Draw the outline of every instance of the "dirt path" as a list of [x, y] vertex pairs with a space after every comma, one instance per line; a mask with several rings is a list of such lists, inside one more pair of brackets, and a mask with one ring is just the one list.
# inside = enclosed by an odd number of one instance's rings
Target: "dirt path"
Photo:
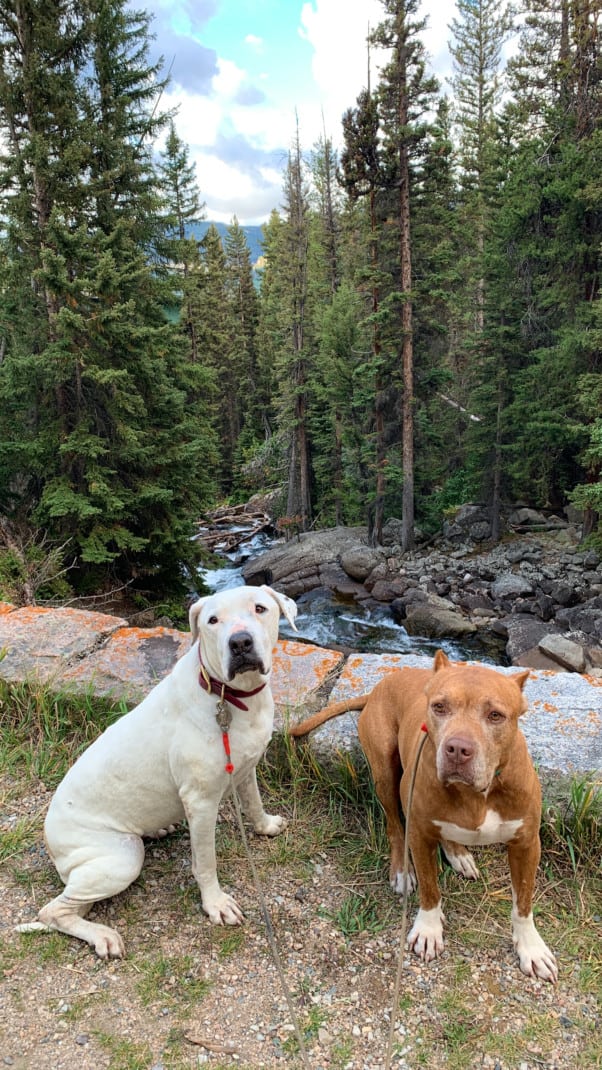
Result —
[[[87, 946], [58, 934], [18, 934], [13, 925], [34, 918], [36, 907], [57, 891], [57, 878], [40, 844], [40, 824], [50, 794], [41, 786], [26, 791], [5, 777], [0, 820], [5, 846], [1, 877], [1, 1067], [34, 1070], [170, 1070], [197, 1067], [285, 1068], [302, 1065], [233, 814], [227, 810], [217, 832], [221, 876], [246, 912], [243, 928], [215, 929], [202, 913], [192, 877], [186, 830], [149, 845], [142, 878], [126, 893], [95, 910], [123, 932], [128, 953], [124, 961], [101, 963]], [[406, 954], [393, 1064], [397, 1068], [489, 1068], [495, 1070], [569, 1070], [602, 1066], [600, 1031], [600, 887], [542, 876], [537, 922], [561, 961], [558, 987], [522, 977], [511, 946], [509, 886], [503, 855], [492, 848], [479, 854], [485, 880], [469, 885], [450, 872], [443, 874], [447, 943], [443, 958], [427, 966]], [[384, 1065], [399, 938], [400, 907], [384, 881], [384, 861], [364, 852], [363, 843], [374, 835], [360, 812], [344, 814], [325, 797], [299, 802], [288, 791], [279, 800], [291, 823], [286, 834], [273, 841], [251, 838], [287, 979], [306, 1040], [311, 1070], [373, 1070]]]

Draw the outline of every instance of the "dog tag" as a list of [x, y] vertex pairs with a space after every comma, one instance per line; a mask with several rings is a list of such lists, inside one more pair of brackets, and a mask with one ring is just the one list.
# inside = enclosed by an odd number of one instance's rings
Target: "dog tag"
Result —
[[227, 703], [220, 699], [218, 702], [216, 710], [216, 718], [218, 725], [223, 732], [227, 731], [230, 726], [232, 718], [232, 712]]

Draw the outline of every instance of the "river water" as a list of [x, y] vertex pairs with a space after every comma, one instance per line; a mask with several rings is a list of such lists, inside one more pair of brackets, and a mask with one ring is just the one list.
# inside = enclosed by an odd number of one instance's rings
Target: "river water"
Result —
[[[345, 601], [323, 587], [296, 598], [298, 611], [296, 633], [284, 619], [280, 624], [280, 635], [285, 638], [307, 641], [323, 647], [357, 652], [423, 654], [431, 657], [437, 649], [443, 649], [451, 659], [475, 659], [492, 664], [507, 664], [503, 646], [480, 638], [467, 637], [461, 641], [453, 639], [434, 639], [409, 635], [403, 626], [395, 621], [387, 604], [369, 607], [353, 601]], [[236, 553], [222, 554], [223, 566], [199, 570], [205, 588], [212, 592], [243, 585], [242, 567], [246, 561], [261, 554], [271, 546], [274, 539], [260, 533], [242, 544]]]

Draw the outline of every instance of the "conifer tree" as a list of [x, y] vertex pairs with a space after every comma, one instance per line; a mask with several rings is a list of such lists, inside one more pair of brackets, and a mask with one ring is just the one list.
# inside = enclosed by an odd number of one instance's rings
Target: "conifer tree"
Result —
[[594, 3], [570, 4], [562, 0], [551, 0], [546, 4], [529, 0], [528, 12], [547, 15], [549, 53], [540, 55], [533, 18], [528, 18], [521, 38], [521, 52], [514, 65], [516, 92], [512, 116], [528, 116], [532, 104], [531, 87], [546, 78], [550, 89], [537, 134], [523, 141], [506, 188], [513, 221], [512, 248], [520, 264], [523, 289], [522, 327], [523, 365], [514, 382], [510, 453], [514, 483], [540, 504], [560, 508], [580, 473], [574, 461], [584, 443], [583, 407], [576, 384], [586, 375], [599, 373], [600, 363], [595, 327], [596, 307], [600, 297], [600, 258], [602, 227], [600, 188], [601, 159], [602, 82], [599, 43], [596, 33], [597, 7]]
[[[512, 11], [509, 5], [486, 0], [458, 0], [458, 14], [449, 25], [453, 34], [450, 50], [454, 60], [455, 124], [459, 142], [460, 184], [459, 209], [460, 224], [464, 240], [459, 256], [464, 288], [463, 314], [456, 346], [456, 368], [458, 372], [453, 393], [455, 401], [463, 409], [473, 410], [483, 406], [482, 379], [486, 377], [485, 394], [494, 382], [498, 384], [495, 412], [488, 420], [473, 414], [473, 422], [480, 423], [478, 429], [465, 422], [461, 439], [469, 432], [484, 444], [488, 433], [487, 463], [481, 465], [481, 479], [473, 486], [478, 495], [484, 497], [491, 509], [493, 535], [498, 534], [500, 521], [502, 474], [498, 467], [503, 462], [499, 441], [502, 408], [508, 393], [501, 388], [503, 374], [492, 367], [492, 351], [487, 349], [491, 332], [486, 330], [485, 309], [491, 309], [497, 323], [495, 302], [489, 301], [486, 292], [485, 267], [499, 185], [502, 144], [498, 139], [497, 118], [503, 93], [502, 49], [513, 28]], [[497, 351], [501, 358], [502, 345]]]
[[285, 227], [283, 232], [285, 257], [282, 263], [286, 289], [289, 341], [282, 353], [280, 369], [280, 384], [284, 399], [288, 395], [288, 410], [287, 422], [290, 428], [290, 443], [287, 503], [287, 517], [294, 517], [301, 530], [306, 530], [311, 522], [312, 510], [309, 411], [309, 357], [308, 258], [309, 233], [308, 214], [309, 210], [305, 170], [297, 128], [286, 171], [284, 194]]
[[[0, 382], [0, 396], [9, 398], [16, 382], [27, 382], [26, 392], [21, 387], [23, 418], [18, 431], [3, 424], [9, 483], [18, 490], [13, 507], [30, 505], [34, 519], [57, 541], [70, 540], [70, 554], [79, 567], [73, 578], [81, 585], [136, 579], [143, 588], [181, 585], [182, 564], [190, 558], [194, 518], [210, 487], [203, 472], [207, 446], [185, 405], [186, 391], [181, 341], [165, 310], [178, 304], [173, 279], [157, 270], [155, 253], [161, 236], [160, 201], [149, 146], [165, 119], [154, 110], [159, 89], [158, 69], [147, 61], [149, 18], [130, 11], [121, 0], [89, 0], [82, 22], [80, 5], [68, 2], [49, 5], [29, 0], [26, 11], [20, 2], [2, 24], [0, 125], [22, 167], [15, 183], [13, 164], [3, 161], [2, 184], [12, 192], [3, 203], [6, 259], [32, 292], [28, 310], [11, 307]], [[36, 345], [31, 348], [32, 299], [38, 315]], [[26, 264], [15, 260], [22, 245], [30, 250]], [[25, 11], [25, 38], [18, 25]]]
[[218, 482], [221, 493], [229, 494], [232, 489], [235, 451], [242, 424], [236, 378], [236, 371], [229, 359], [229, 348], [230, 332], [227, 299], [226, 261], [222, 242], [215, 224], [210, 224], [200, 246], [201, 250], [202, 269], [198, 277], [198, 291], [196, 302], [199, 310], [198, 331], [198, 343], [203, 365], [209, 368], [216, 388], [213, 398], [213, 423], [220, 446], [220, 459], [218, 469]]
[[198, 363], [200, 357], [198, 345], [198, 322], [200, 314], [196, 301], [198, 293], [198, 275], [200, 271], [200, 259], [198, 242], [190, 228], [204, 218], [204, 207], [201, 203], [194, 166], [189, 163], [187, 147], [179, 137], [174, 123], [171, 119], [163, 152], [157, 166], [160, 183], [160, 190], [164, 200], [163, 221], [165, 236], [159, 249], [168, 271], [178, 274], [182, 293], [180, 321], [189, 343], [189, 358], [192, 363]]
[[[364, 448], [364, 462], [360, 465], [362, 491], [367, 501], [368, 538], [371, 544], [379, 544], [382, 540], [387, 478], [387, 455], [385, 425], [385, 397], [383, 360], [381, 299], [383, 289], [391, 283], [380, 257], [382, 217], [378, 201], [386, 182], [380, 135], [380, 121], [376, 99], [369, 88], [359, 93], [356, 106], [345, 113], [342, 121], [345, 144], [341, 157], [342, 184], [352, 204], [366, 201], [367, 207], [368, 235], [360, 254], [362, 268], [352, 273], [359, 290], [365, 294], [369, 304], [366, 311], [371, 339], [371, 359], [363, 365], [371, 386], [362, 392], [364, 398], [363, 423], [369, 447], [373, 444], [373, 456]], [[369, 479], [368, 472], [374, 472], [374, 479]]]
[[378, 96], [389, 176], [388, 187], [395, 195], [392, 206], [398, 229], [398, 247], [399, 289], [401, 350], [400, 354], [402, 395], [402, 548], [406, 551], [413, 548], [415, 511], [414, 492], [414, 361], [412, 283], [411, 186], [411, 164], [420, 154], [427, 128], [424, 117], [432, 102], [437, 86], [436, 80], [426, 75], [424, 47], [420, 37], [426, 23], [417, 17], [420, 0], [382, 0], [386, 17], [373, 34], [375, 43], [389, 50], [391, 58], [382, 70]]
[[[238, 403], [241, 422], [241, 431], [237, 444], [237, 452], [241, 456], [265, 436], [266, 424], [266, 400], [259, 373], [257, 354], [258, 300], [253, 275], [250, 252], [244, 231], [235, 216], [227, 230], [224, 241], [226, 290], [229, 326], [229, 360], [236, 370]], [[239, 461], [235, 466], [238, 471]]]

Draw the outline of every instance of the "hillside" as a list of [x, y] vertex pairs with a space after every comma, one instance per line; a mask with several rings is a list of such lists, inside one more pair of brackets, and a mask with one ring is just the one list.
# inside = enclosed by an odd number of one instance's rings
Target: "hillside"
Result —
[[[263, 235], [263, 229], [261, 225], [242, 225], [241, 228], [245, 235], [250, 250], [251, 258], [251, 262], [255, 265], [259, 257], [263, 255], [263, 249], [262, 245]], [[199, 241], [203, 239], [208, 229], [212, 224], [212, 220], [203, 220], [191, 226], [190, 230]], [[229, 225], [221, 222], [213, 222], [223, 241]]]

